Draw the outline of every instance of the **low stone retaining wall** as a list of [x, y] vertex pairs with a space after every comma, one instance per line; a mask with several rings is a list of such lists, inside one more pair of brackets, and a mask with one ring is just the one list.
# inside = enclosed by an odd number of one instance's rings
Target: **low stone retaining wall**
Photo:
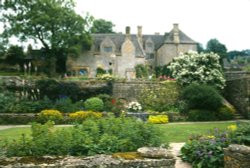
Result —
[[77, 168], [81, 167], [82, 168], [174, 168], [175, 163], [175, 159], [165, 159], [167, 158], [161, 159], [152, 159], [148, 158], [131, 160], [118, 159], [114, 159], [111, 155], [95, 155], [97, 156], [89, 157], [67, 157], [63, 158], [49, 157], [45, 157], [38, 159], [37, 158], [37, 163], [32, 163], [31, 161], [35, 162], [30, 157], [30, 163], [28, 160], [24, 160], [24, 158], [9, 158], [0, 160], [0, 168], [11, 168], [15, 167], [30, 168], [42, 168], [46, 167], [53, 168], [59, 168], [64, 167]]
[[242, 145], [231, 144], [227, 149], [226, 147], [224, 150], [224, 162], [225, 160], [224, 168], [250, 168], [250, 147]]

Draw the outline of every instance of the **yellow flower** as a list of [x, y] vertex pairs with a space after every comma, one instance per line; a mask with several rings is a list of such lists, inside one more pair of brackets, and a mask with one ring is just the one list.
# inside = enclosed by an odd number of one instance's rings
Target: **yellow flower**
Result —
[[155, 115], [150, 115], [148, 121], [149, 123], [158, 124], [163, 124], [168, 123], [168, 116], [166, 115], [157, 115], [153, 116]]
[[231, 125], [227, 127], [229, 130], [234, 131], [237, 129], [237, 125]]
[[214, 139], [216, 137], [212, 135], [208, 136], [207, 137], [207, 138], [212, 139]]
[[96, 118], [97, 119], [102, 117], [102, 113], [98, 112], [86, 111], [80, 111], [73, 113], [69, 114], [69, 118], [74, 121], [82, 122], [84, 120], [91, 117], [94, 118]]

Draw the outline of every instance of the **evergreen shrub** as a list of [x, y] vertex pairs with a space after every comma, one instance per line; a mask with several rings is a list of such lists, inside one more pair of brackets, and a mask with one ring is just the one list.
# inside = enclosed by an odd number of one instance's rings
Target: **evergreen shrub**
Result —
[[223, 105], [223, 101], [222, 103], [223, 98], [222, 97], [216, 89], [211, 86], [205, 85], [195, 84], [191, 84], [183, 89], [181, 96], [183, 100], [187, 103], [189, 109], [201, 109], [212, 110], [216, 110]]
[[101, 101], [103, 100], [97, 97], [93, 97], [88, 99], [84, 102], [84, 106], [86, 110], [97, 111], [95, 112], [102, 111], [103, 111], [104, 105], [103, 101]]

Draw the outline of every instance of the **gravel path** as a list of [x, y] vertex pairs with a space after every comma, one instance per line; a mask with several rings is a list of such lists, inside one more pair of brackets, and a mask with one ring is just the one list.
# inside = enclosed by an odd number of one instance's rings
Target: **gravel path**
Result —
[[181, 147], [185, 144], [183, 143], [170, 143], [171, 150], [176, 158], [176, 161], [175, 168], [192, 168], [192, 167], [189, 163], [185, 162], [182, 161], [180, 157], [177, 157], [180, 155], [180, 151]]
[[3, 130], [11, 128], [15, 128], [26, 127], [30, 127], [30, 125], [0, 125], [0, 130]]

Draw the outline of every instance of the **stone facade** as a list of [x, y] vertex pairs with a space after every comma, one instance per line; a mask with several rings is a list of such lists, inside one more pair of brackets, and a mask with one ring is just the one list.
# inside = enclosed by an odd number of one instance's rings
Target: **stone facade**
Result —
[[74, 72], [75, 75], [84, 74], [90, 77], [96, 77], [96, 69], [99, 67], [107, 71], [112, 70], [113, 74], [118, 77], [127, 78], [135, 78], [134, 71], [134, 67], [138, 64], [148, 64], [150, 68], [167, 64], [175, 57], [179, 55], [181, 52], [184, 53], [190, 50], [197, 51], [197, 43], [186, 35], [179, 29], [178, 24], [174, 24], [174, 26], [172, 30], [164, 35], [154, 34], [156, 35], [142, 35], [142, 27], [138, 26], [137, 34], [130, 34], [130, 27], [126, 27], [126, 34], [92, 34], [93, 44], [90, 50], [84, 52], [77, 58], [68, 58], [66, 65], [68, 72]]
[[225, 148], [224, 151], [224, 159], [225, 163], [224, 164], [224, 168], [250, 168], [250, 147], [242, 145], [231, 144], [228, 148]]

